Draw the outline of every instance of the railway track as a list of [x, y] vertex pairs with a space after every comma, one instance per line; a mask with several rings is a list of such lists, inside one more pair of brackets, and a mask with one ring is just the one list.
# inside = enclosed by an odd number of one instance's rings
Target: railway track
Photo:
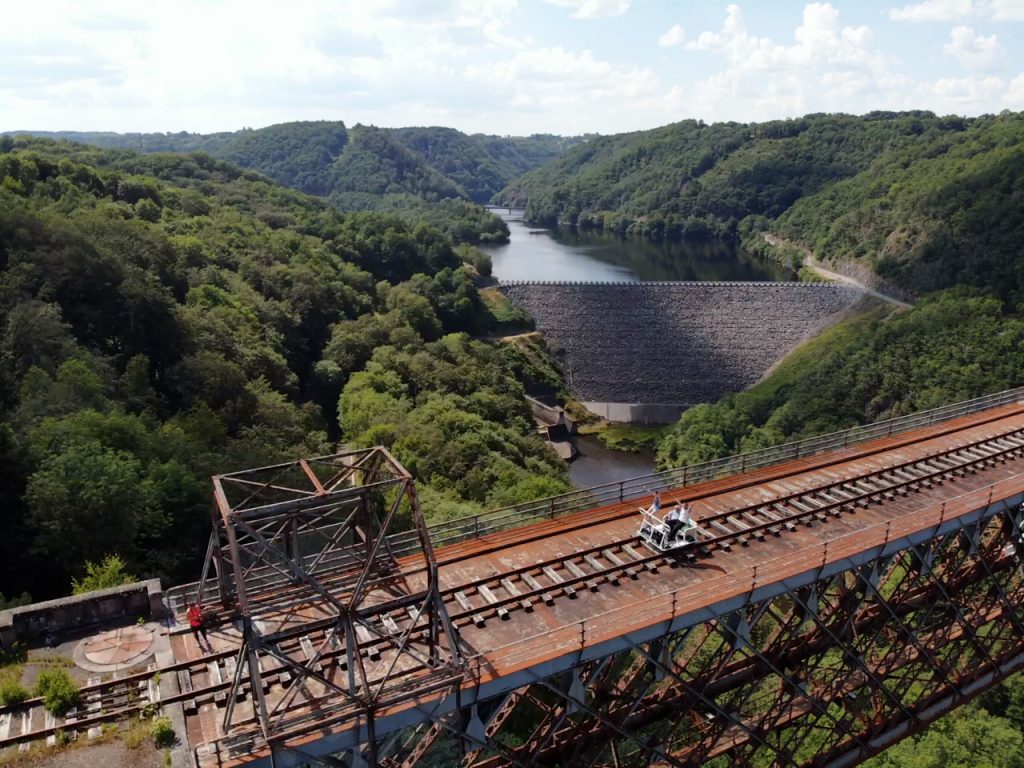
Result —
[[[636, 506], [625, 502], [607, 505], [584, 516], [576, 514], [543, 522], [536, 522], [523, 529], [514, 529], [489, 533], [482, 539], [459, 542], [437, 552], [438, 567], [457, 564], [466, 557], [483, 555], [499, 551], [512, 543], [522, 544], [556, 535], [562, 535], [636, 514]], [[731, 492], [769, 482], [777, 482], [808, 471], [821, 470], [856, 461], [868, 460], [873, 456], [920, 442], [921, 438], [910, 433], [898, 433], [846, 449], [840, 453], [812, 455], [780, 466], [772, 466], [745, 474], [729, 476], [701, 483], [699, 487], [700, 496]], [[302, 603], [310, 598], [310, 593], [304, 587], [281, 581], [277, 574], [268, 574], [266, 593], [250, 599], [253, 605], [273, 605], [277, 607], [288, 607]], [[421, 556], [412, 555], [401, 558], [401, 570], [372, 580], [368, 585], [384, 589], [400, 580], [426, 573]], [[350, 563], [326, 559], [323, 564], [337, 567], [338, 573], [320, 575], [319, 582], [332, 589], [343, 590], [355, 582], [358, 572]], [[1002, 407], [985, 417], [973, 416], [970, 427], [983, 426], [1024, 413], [1024, 404], [1019, 403]], [[965, 429], [956, 421], [930, 427], [929, 439], [947, 437]], [[698, 498], [692, 487], [683, 487], [672, 491], [663, 491], [669, 501]]]
[[[699, 541], [681, 550], [666, 552], [649, 551], [638, 536], [586, 549], [466, 584], [443, 592], [454, 622], [463, 625], [471, 621], [479, 626], [493, 616], [506, 620], [513, 609], [531, 610], [540, 602], [551, 604], [560, 597], [574, 598], [579, 590], [597, 591], [603, 583], [616, 584], [623, 577], [635, 579], [643, 572], [672, 566], [739, 545], [766, 538], [856, 512], [873, 504], [927, 489], [997, 464], [1017, 459], [1024, 455], [1024, 428], [927, 455], [786, 494], [710, 516], [695, 519]], [[472, 594], [478, 598], [475, 603], [469, 599]]]
[[[488, 621], [510, 619], [515, 611], [528, 612], [610, 586], [667, 568], [678, 567], [721, 551], [856, 513], [870, 505], [914, 494], [1024, 456], [1024, 429], [1014, 428], [917, 456], [866, 468], [875, 458], [916, 441], [892, 440], [840, 460], [813, 462], [838, 476], [719, 513], [695, 518], [699, 540], [680, 551], [660, 552], [649, 549], [637, 535], [564, 554], [441, 589], [441, 593], [455, 627], [485, 626]], [[154, 706], [181, 702], [187, 713], [222, 704], [237, 672], [236, 650], [229, 650], [104, 682], [92, 680], [83, 690], [79, 708], [60, 719], [45, 714], [38, 698], [16, 707], [0, 708], [0, 751], [38, 741], [56, 739], [58, 733], [86, 732], [110, 722], [122, 722]], [[277, 635], [278, 649], [301, 665], [315, 658], [325, 679], [342, 679], [346, 668], [347, 651], [333, 634], [334, 618], [326, 617], [284, 630]], [[410, 631], [416, 640], [416, 609], [397, 600], [394, 607], [379, 614], [379, 620], [361, 627], [360, 651], [370, 662], [379, 662], [396, 637]], [[577, 516], [544, 524], [545, 536], [554, 536], [636, 515], [634, 504], [624, 503], [585, 520]], [[265, 690], [287, 690], [294, 676], [287, 664], [274, 661], [261, 672]], [[270, 603], [274, 594], [292, 608], [310, 600], [300, 589], [270, 589], [265, 597]], [[775, 472], [757, 482], [783, 486], [786, 479], [809, 471], [805, 465], [788, 472]], [[157, 676], [175, 675], [179, 692], [161, 699]], [[730, 482], [715, 481], [715, 494], [756, 484], [742, 476]], [[663, 493], [668, 502], [696, 497], [693, 488]], [[347, 568], [330, 582], [339, 588], [351, 582], [353, 573]], [[377, 579], [381, 586], [410, 576], [407, 571]], [[501, 547], [497, 542], [478, 547], [473, 555], [486, 554]], [[256, 722], [243, 716], [235, 724], [243, 731]], [[406, 671], [413, 676], [426, 670], [414, 666]], [[952, 437], [958, 430], [950, 429], [937, 436]], [[708, 485], [697, 490], [708, 496]]]

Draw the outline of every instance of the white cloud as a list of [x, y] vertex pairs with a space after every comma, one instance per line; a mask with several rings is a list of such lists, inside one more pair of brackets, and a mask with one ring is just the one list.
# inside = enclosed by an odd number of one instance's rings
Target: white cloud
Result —
[[1006, 62], [1006, 52], [999, 43], [995, 34], [988, 37], [976, 35], [973, 29], [965, 26], [957, 26], [951, 32], [951, 41], [945, 45], [943, 49], [946, 54], [954, 58], [966, 69], [973, 71], [990, 71], [1002, 68]]
[[631, 0], [544, 0], [548, 3], [559, 7], [574, 8], [573, 18], [586, 19], [602, 18], [622, 15], [630, 8]]
[[888, 10], [889, 18], [896, 21], [923, 22], [932, 21], [958, 21], [973, 17], [1002, 21], [1024, 21], [1024, 0], [923, 0], [923, 2], [905, 5], [901, 8], [892, 8]]
[[[904, 27], [889, 56], [878, 47], [890, 39], [865, 26], [846, 25], [833, 0], [810, 3], [791, 19], [789, 34], [765, 36], [747, 27], [738, 0], [732, 0], [719, 25], [702, 32], [687, 4], [659, 5], [618, 0], [551, 0], [566, 10], [542, 9], [550, 15], [594, 18], [629, 12], [629, 23], [577, 24], [569, 31], [537, 28], [537, 0], [305, 0], [284, 11], [277, 0], [179, 0], [175, 4], [141, 3], [136, 0], [37, 0], [8, 4], [0, 30], [0, 129], [229, 130], [290, 120], [333, 119], [390, 126], [433, 124], [501, 134], [613, 132], [646, 128], [691, 116], [708, 120], [765, 120], [811, 112], [914, 108], [962, 112], [995, 112], [1024, 105], [1024, 59], [1012, 19], [1024, 19], [1024, 0], [921, 1], [886, 0], [907, 16], [964, 14], [972, 20], [946, 40], [948, 57], [920, 46], [935, 31]], [[908, 77], [895, 55], [934, 69], [928, 82]], [[687, 53], [651, 56], [655, 44]], [[989, 76], [1005, 61], [1002, 79]], [[620, 33], [609, 39], [607, 27], [617, 25]]]
[[658, 38], [658, 43], [660, 47], [666, 48], [676, 46], [683, 42], [685, 35], [684, 29], [680, 24], [675, 24]]
[[1021, 73], [1011, 80], [1003, 96], [1003, 101], [1007, 108], [1014, 110], [1020, 110], [1024, 109], [1024, 73]]
[[991, 0], [990, 6], [992, 19], [999, 21], [1024, 21], [1024, 0]]
[[940, 114], [948, 113], [959, 114], [977, 114], [992, 110], [992, 103], [998, 103], [1001, 97], [1005, 97], [1006, 84], [1001, 78], [993, 76], [979, 76], [974, 75], [964, 78], [941, 78], [932, 83], [921, 86], [917, 98], [926, 100], [932, 110]]
[[738, 5], [728, 6], [721, 31], [703, 33], [686, 45], [688, 49], [717, 53], [725, 58], [727, 66], [724, 70], [697, 83], [691, 92], [675, 89], [670, 98], [679, 106], [698, 116], [719, 119], [756, 120], [816, 111], [858, 111], [888, 107], [898, 90], [906, 85], [905, 79], [889, 70], [889, 60], [875, 48], [873, 34], [868, 27], [841, 26], [839, 10], [827, 3], [809, 3], [804, 9], [801, 23], [793, 32], [794, 43], [787, 45], [749, 34]]
[[889, 9], [888, 14], [891, 20], [916, 22], [927, 21], [946, 21], [963, 19], [972, 14], [974, 10], [972, 0], [924, 0], [923, 2], [907, 5], [899, 9]]

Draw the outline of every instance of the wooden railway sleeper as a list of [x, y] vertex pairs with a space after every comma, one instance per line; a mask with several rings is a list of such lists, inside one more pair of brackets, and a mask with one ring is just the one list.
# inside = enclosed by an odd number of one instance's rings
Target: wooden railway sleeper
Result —
[[916, 476], [911, 474], [902, 468], [892, 469], [892, 474], [907, 485], [903, 486], [915, 491], [914, 486], [922, 484], [922, 480], [921, 476]]
[[1010, 435], [1002, 435], [996, 440], [1018, 450], [1024, 449], [1024, 439]]
[[[218, 661], [215, 660], [207, 663], [208, 674], [211, 685], [219, 685], [223, 683], [221, 671]], [[214, 700], [220, 706], [226, 702], [227, 692], [223, 690], [218, 690], [214, 695]]]
[[[599, 573], [605, 570], [604, 566], [595, 559], [595, 557], [589, 554], [584, 554], [583, 558], [586, 563], [597, 572]], [[617, 571], [613, 571], [604, 577], [612, 584], [616, 586], [619, 582], [619, 576]]]
[[537, 593], [540, 593], [541, 598], [546, 605], [550, 606], [554, 606], [554, 597], [550, 592], [545, 590], [539, 582], [530, 574], [524, 572], [521, 576], [522, 580], [528, 585], [530, 589]]
[[[182, 693], [189, 694], [193, 693], [193, 686], [190, 671], [186, 669], [180, 669], [176, 673], [179, 689]], [[198, 705], [195, 698], [189, 698], [183, 702], [185, 713], [195, 715], [198, 711]]]
[[932, 479], [937, 482], [941, 482], [941, 478], [946, 474], [962, 466], [958, 463], [953, 463], [946, 461], [940, 461], [937, 456], [922, 461], [916, 462], [915, 466], [922, 467], [932, 475]]
[[[475, 608], [462, 590], [456, 590], [453, 594], [461, 609], [465, 612], [473, 612]], [[471, 618], [476, 627], [481, 628], [485, 626], [485, 619], [482, 613], [476, 611]]]
[[774, 513], [766, 507], [758, 507], [757, 512], [772, 522], [777, 523], [768, 527], [767, 530], [775, 536], [780, 536], [782, 531], [783, 526], [778, 515]]
[[810, 506], [805, 502], [803, 498], [799, 499], [792, 498], [787, 500], [787, 503], [806, 515], [804, 519], [805, 524], [810, 525], [813, 517], [822, 520], [827, 519], [825, 514], [817, 507]]
[[[489, 604], [495, 604], [499, 602], [498, 598], [493, 593], [486, 585], [480, 585], [477, 590]], [[509, 620], [509, 611], [503, 606], [498, 606], [496, 610], [497, 614], [501, 620]]]
[[855, 498], [854, 504], [867, 508], [872, 503], [874, 496], [878, 494], [879, 490], [873, 487], [862, 487], [855, 482], [849, 481], [843, 484], [843, 490], [849, 490]]
[[648, 560], [645, 561], [645, 556], [636, 551], [630, 544], [623, 544], [622, 549], [625, 552], [636, 561], [642, 562], [643, 567], [652, 573], [657, 572], [658, 567], [655, 562]]
[[[517, 597], [520, 596], [521, 592], [510, 578], [506, 577], [502, 577], [500, 580], [501, 585], [509, 595]], [[533, 602], [529, 599], [525, 598], [519, 601], [521, 606], [526, 612], [533, 612]]]
[[724, 525], [720, 521], [714, 520], [707, 521], [707, 525], [716, 529], [720, 532], [725, 535], [733, 535], [737, 532]]
[[[554, 585], [561, 585], [565, 582], [555, 570], [549, 566], [543, 566], [542, 571]], [[563, 589], [566, 595], [571, 599], [576, 599], [575, 589], [570, 585], [565, 585]]]
[[819, 496], [827, 494], [831, 497], [835, 498], [839, 501], [848, 501], [856, 498], [856, 494], [844, 489], [837, 485], [832, 485], [818, 491]]
[[[625, 562], [622, 560], [610, 550], [606, 550], [603, 555], [615, 565], [619, 567], [625, 566]], [[639, 570], [636, 566], [625, 567], [624, 572], [630, 579], [635, 580], [638, 578]]]
[[[742, 517], [756, 527], [752, 534], [762, 542], [765, 538], [766, 530], [771, 530], [769, 529], [763, 528], [768, 521], [757, 518], [753, 513], [748, 511], [742, 514]], [[772, 526], [776, 528], [778, 526]]]
[[792, 521], [792, 513], [779, 503], [775, 502], [770, 507], [781, 515], [783, 523], [787, 529], [791, 532], [795, 531], [797, 528], [796, 524]]
[[817, 497], [816, 501], [820, 498], [828, 507], [827, 512], [836, 517], [840, 516], [844, 510], [848, 511], [852, 511], [853, 505], [848, 503], [848, 497], [839, 498], [837, 493], [834, 495], [830, 493], [831, 489], [824, 489], [814, 492]]
[[[576, 578], [582, 579], [588, 576], [586, 572], [571, 560], [565, 560], [565, 568]], [[599, 585], [596, 579], [590, 579], [585, 582], [586, 587], [592, 592], [597, 592], [599, 588]]]
[[[978, 450], [973, 447], [971, 448], [965, 448], [957, 453], [965, 457], [970, 461], [971, 464], [980, 463], [987, 464], [991, 461], [992, 454]], [[971, 465], [969, 464], [962, 464], [960, 468], [963, 468]]]
[[1022, 452], [1022, 446], [1010, 442], [1003, 439], [997, 439], [992, 441], [992, 444], [999, 448], [1007, 459], [1016, 458], [1020, 456]]

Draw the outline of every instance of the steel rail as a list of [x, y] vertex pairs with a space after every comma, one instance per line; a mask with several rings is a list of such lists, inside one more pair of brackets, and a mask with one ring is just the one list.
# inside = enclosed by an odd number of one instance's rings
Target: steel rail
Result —
[[[472, 528], [473, 534], [467, 538], [479, 541], [481, 537], [510, 532], [511, 528], [506, 521], [523, 525], [576, 513], [602, 504], [609, 508], [625, 503], [620, 485], [634, 483], [645, 489], [679, 481], [677, 475], [682, 478], [682, 484], [662, 491], [686, 493], [697, 481], [705, 486], [723, 484], [723, 489], [736, 490], [811, 469], [818, 469], [919, 442], [920, 438], [908, 437], [907, 432], [892, 431], [894, 427], [905, 430], [930, 428], [934, 430], [927, 439], [945, 436], [964, 429], [963, 425], [953, 425], [952, 421], [982, 412], [982, 408], [1001, 408], [1001, 412], [972, 421], [971, 426], [979, 426], [1024, 413], [1024, 404], [1011, 398], [1024, 397], [1024, 387], [995, 395], [861, 427], [755, 452], [662, 472], [617, 483], [597, 486], [435, 525], [429, 529], [437, 545], [456, 546], [467, 541], [465, 533], [452, 533], [453, 527]], [[404, 563], [413, 563], [421, 554], [408, 548], [408, 533], [402, 532], [388, 538]], [[761, 453], [801, 447], [806, 444], [811, 447], [766, 463], [755, 460]], [[173, 588], [167, 592], [172, 599], [191, 599], [193, 584]], [[818, 443], [843, 452], [842, 456], [821, 452], [814, 448]], [[782, 472], [776, 471], [794, 461], [800, 462], [800, 467]], [[438, 560], [438, 566], [457, 562], [460, 556]], [[615, 501], [609, 503], [605, 497], [619, 487]], [[719, 463], [720, 468], [710, 473], [701, 471]], [[478, 554], [499, 549], [504, 545], [497, 545], [488, 550], [479, 550]], [[630, 499], [642, 498], [646, 493], [636, 493]], [[528, 542], [544, 535], [517, 540]], [[858, 432], [852, 441], [846, 433]], [[839, 435], [845, 436], [841, 443], [835, 443]]]
[[[526, 601], [543, 601], [544, 597], [566, 594], [569, 586], [574, 596], [577, 587], [592, 581], [606, 582], [632, 568], [678, 564], [681, 558], [696, 550], [729, 549], [733, 543], [744, 543], [760, 532], [767, 531], [778, 537], [787, 524], [808, 523], [813, 518], [824, 520], [830, 515], [837, 516], [845, 509], [850, 510], [912, 486], [918, 486], [990, 463], [998, 457], [1018, 456], [1024, 452], [1024, 445], [996, 449], [995, 453], [963, 461], [949, 467], [934, 469], [926, 468], [926, 475], [889, 482], [884, 486], [860, 492], [841, 500], [822, 505], [815, 502], [813, 507], [755, 525], [745, 521], [741, 529], [708, 538], [679, 552], [669, 551], [610, 565], [602, 570], [570, 575], [540, 590], [527, 588], [525, 592], [488, 602], [482, 607], [451, 614], [452, 622], [499, 614], [497, 608], [508, 609]], [[865, 473], [703, 518], [695, 521], [699, 524], [716, 522], [722, 525], [760, 508], [800, 500], [848, 484], [873, 479], [938, 459], [942, 459], [1013, 436], [1024, 436], [1024, 429], [1015, 429], [1004, 433]], [[585, 555], [592, 556], [637, 544], [642, 540], [638, 537], [596, 546], [442, 590], [443, 597], [485, 586], [490, 590], [504, 589], [501, 581], [528, 574], [535, 580], [544, 575], [544, 567], [551, 568], [573, 561], [578, 570], [584, 571]]]
[[[904, 434], [882, 438], [871, 444], [862, 445], [841, 455], [820, 454], [800, 462], [799, 466], [776, 465], [747, 474], [716, 479], [699, 488], [700, 494], [695, 493], [698, 487], [688, 486], [664, 491], [665, 501], [697, 499], [715, 493], [726, 493], [815, 471], [842, 464], [859, 461], [920, 442], [922, 438]], [[520, 544], [564, 534], [635, 515], [635, 508], [625, 500], [608, 506], [593, 516], [585, 519], [573, 518], [557, 523], [557, 528], [539, 529], [528, 536], [518, 537], [515, 543]], [[946, 423], [923, 439], [937, 439], [1002, 420], [1024, 412], [1024, 406], [997, 414], [992, 414], [967, 426]], [[291, 592], [293, 604], [299, 604], [312, 595], [297, 585], [282, 585], [280, 589], [263, 592], [252, 597], [255, 605], [269, 605]], [[399, 582], [426, 572], [426, 566], [400, 569], [379, 579], [377, 583], [382, 586]], [[503, 541], [472, 549], [472, 556], [480, 556], [498, 551], [507, 546]], [[457, 563], [465, 559], [467, 553], [458, 553], [444, 558], [442, 549], [438, 558], [438, 567]], [[320, 577], [321, 583], [327, 587], [352, 575], [347, 571], [337, 576]], [[456, 590], [441, 590], [443, 595], [474, 588], [476, 583], [461, 586]], [[733, 512], [740, 514], [768, 504], [766, 502]], [[784, 503], [785, 499], [797, 497], [801, 492], [774, 500], [770, 503]], [[409, 555], [401, 559], [406, 563], [418, 559], [418, 555]], [[493, 579], [478, 582], [491, 589]], [[722, 522], [722, 514], [705, 520]], [[869, 477], [870, 474], [845, 480], [849, 482]], [[977, 440], [970, 445], [976, 445], [995, 438]], [[594, 549], [579, 553], [594, 555]], [[235, 614], [225, 613], [225, 621]], [[637, 544], [639, 538], [626, 543]], [[747, 530], [754, 530], [753, 526], [747, 525]], [[500, 574], [507, 578], [510, 574]]]
[[[1017, 428], [900, 462], [707, 517], [695, 522], [728, 525], [746, 515], [757, 516], [760, 508], [780, 506], [804, 500], [810, 507], [754, 525], [747, 518], [736, 531], [707, 538], [683, 551], [688, 559], [695, 551], [708, 556], [715, 549], [727, 549], [734, 543], [744, 544], [768, 531], [777, 537], [788, 524], [813, 524], [813, 518], [825, 519], [907, 490], [913, 490], [980, 467], [1018, 458], [1024, 453], [1024, 428]], [[498, 610], [548, 600], [563, 595], [574, 596], [577, 586], [615, 581], [624, 573], [635, 579], [642, 568], [676, 566], [682, 561], [678, 552], [659, 553], [636, 559], [625, 548], [641, 545], [639, 536], [603, 544], [441, 590], [442, 597], [449, 606], [460, 605], [456, 593], [481, 594], [480, 587], [508, 592], [502, 581], [517, 579], [524, 584], [523, 574], [550, 581], [543, 569], [556, 568], [570, 573], [540, 590], [524, 586], [522, 591], [452, 615], [453, 622], [498, 615]], [[208, 672], [208, 665], [237, 655], [236, 650], [228, 650], [83, 688], [83, 694], [98, 694], [101, 701], [124, 693], [138, 695], [138, 683], [160, 674], [184, 672], [192, 679]], [[720, 493], [778, 480], [835, 465], [855, 462], [920, 442], [920, 438], [892, 441], [830, 460], [813, 462], [784, 472], [774, 472], [770, 478], [744, 476], [740, 482], [726, 482]], [[0, 742], [0, 748], [41, 739], [63, 730], [84, 730], [92, 725], [128, 717], [152, 703], [146, 700], [134, 704], [79, 718], [71, 723], [9, 737]], [[200, 702], [228, 689], [232, 683], [226, 680], [162, 698], [157, 704]], [[549, 530], [534, 538], [544, 538], [636, 515], [633, 509], [615, 509], [613, 513]], [[337, 622], [337, 617], [328, 617], [274, 634], [278, 643], [325, 632]], [[409, 617], [403, 610], [409, 596], [374, 606], [370, 618], [388, 616], [396, 625], [408, 628]], [[844, 489], [845, 498], [824, 504], [807, 498], [864, 482], [881, 482], [882, 486], [851, 493]], [[359, 649], [369, 654], [386, 647], [393, 637], [386, 630], [373, 627], [379, 635]], [[586, 572], [592, 566], [586, 560], [610, 552], [622, 560], [601, 570]], [[443, 669], [417, 665], [406, 670], [408, 679], [434, 675], [445, 678]], [[0, 714], [32, 713], [42, 702], [37, 697], [17, 707], [0, 707]], [[381, 585], [413, 576], [417, 571], [399, 571], [381, 578]], [[329, 668], [345, 648], [325, 652], [319, 660]], [[930, 434], [928, 440], [944, 437], [965, 429], [959, 426]], [[264, 672], [269, 677], [289, 669], [282, 662]], [[1004, 414], [970, 425], [969, 429], [1006, 418], [1011, 414]], [[301, 653], [299, 645], [288, 643], [287, 653]], [[392, 693], [400, 701], [403, 694], [401, 684]], [[260, 594], [254, 597], [262, 603], [274, 595]], [[948, 465], [922, 466], [938, 461], [954, 462]], [[472, 554], [485, 554], [501, 547], [495, 546]], [[899, 472], [923, 472], [916, 475], [893, 476]], [[426, 629], [412, 631], [413, 640]], [[571, 573], [570, 561], [581, 574]], [[676, 495], [693, 499], [693, 493]]]

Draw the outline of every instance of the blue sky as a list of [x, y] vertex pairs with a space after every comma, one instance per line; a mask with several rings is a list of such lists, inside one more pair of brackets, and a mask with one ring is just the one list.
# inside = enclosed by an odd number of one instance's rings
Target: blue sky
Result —
[[6, 7], [0, 35], [0, 129], [218, 132], [295, 120], [328, 119], [385, 126], [439, 125], [500, 135], [610, 133], [650, 128], [683, 119], [758, 121], [821, 112], [863, 113], [875, 109], [928, 109], [940, 114], [972, 115], [1024, 108], [1024, 0], [963, 0], [788, 2], [672, 2], [657, 0], [219, 0], [179, 0], [157, 4], [125, 0], [36, 0]]

